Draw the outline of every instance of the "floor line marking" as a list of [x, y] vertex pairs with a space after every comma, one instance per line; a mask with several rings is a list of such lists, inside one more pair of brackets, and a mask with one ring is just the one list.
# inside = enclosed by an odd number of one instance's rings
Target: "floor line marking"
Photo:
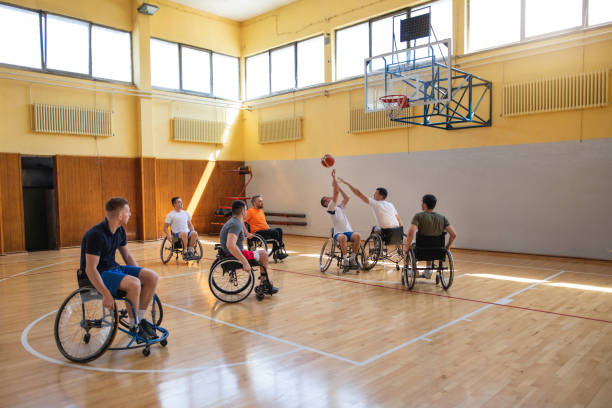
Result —
[[[486, 262], [477, 261], [461, 260], [457, 260], [457, 262], [464, 263], [471, 263], [487, 265], [502, 266], [507, 267], [527, 269], [534, 269], [552, 271], [559, 271], [560, 269], [532, 266], [526, 266], [506, 264]], [[612, 277], [612, 274], [593, 272], [587, 272], [565, 269], [564, 271], [567, 273], [571, 273], [593, 275], [607, 277]], [[466, 275], [462, 274], [461, 276]], [[454, 277], [457, 278], [458, 276]]]
[[67, 260], [60, 262], [49, 264], [34, 268], [25, 271], [0, 279], [0, 282], [20, 276], [28, 273], [31, 272], [49, 267], [53, 266], [70, 262], [74, 262], [74, 259], [69, 259], [71, 260]]
[[486, 305], [476, 310], [449, 322], [412, 339], [389, 350], [362, 362], [361, 365], [366, 365], [383, 357], [401, 349], [417, 341], [422, 340], [428, 341], [427, 339], [432, 335], [459, 322], [467, 320], [471, 317], [497, 304], [497, 302], [508, 299], [510, 300], [514, 297], [522, 293], [531, 287], [539, 285], [564, 273], [564, 271], [561, 271], [546, 278], [542, 281], [538, 282], [504, 297], [496, 302]]
[[205, 365], [193, 367], [174, 369], [120, 369], [101, 367], [97, 367], [84, 364], [79, 364], [60, 360], [44, 355], [32, 347], [29, 343], [27, 338], [29, 333], [34, 326], [42, 320], [52, 314], [57, 313], [57, 309], [47, 313], [30, 323], [22, 333], [21, 338], [21, 343], [25, 350], [36, 357], [48, 362], [60, 365], [90, 371], [122, 373], [176, 373], [202, 371], [209, 369], [227, 368], [259, 362], [294, 354], [302, 350], [296, 349], [259, 359], [230, 363], [214, 365]]
[[328, 357], [355, 365], [360, 365], [360, 363], [356, 361], [319, 350], [317, 349], [306, 346], [284, 339], [261, 332], [224, 321], [180, 307], [164, 303], [164, 306], [177, 310], [215, 322], [224, 325], [272, 340], [293, 346], [299, 349], [308, 351]]

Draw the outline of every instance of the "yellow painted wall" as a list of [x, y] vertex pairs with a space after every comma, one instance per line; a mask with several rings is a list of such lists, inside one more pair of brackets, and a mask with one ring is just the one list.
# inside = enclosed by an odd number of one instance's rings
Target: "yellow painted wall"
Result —
[[[320, 157], [324, 152], [342, 156], [426, 150], [432, 150], [577, 140], [612, 137], [612, 106], [590, 109], [502, 118], [500, 114], [501, 104], [501, 83], [532, 80], [551, 76], [608, 69], [612, 68], [612, 25], [479, 53], [463, 54], [465, 26], [461, 19], [455, 19], [454, 26], [455, 64], [461, 68], [493, 82], [493, 100], [492, 127], [450, 131], [417, 126], [389, 131], [354, 134], [349, 133], [349, 112], [351, 107], [363, 106], [363, 79], [326, 85], [313, 90], [299, 91], [292, 95], [283, 95], [255, 101], [247, 101], [254, 109], [244, 114], [245, 160], [275, 160]], [[325, 0], [301, 0], [243, 23], [242, 42], [243, 57], [320, 33], [331, 33], [331, 42], [326, 48], [326, 55], [334, 56], [334, 30], [404, 7], [419, 4], [424, 2], [371, 1]], [[259, 121], [286, 118], [294, 115], [303, 117], [303, 141], [261, 145], [257, 143], [257, 130]], [[454, 16], [465, 16], [465, 0], [454, 0]], [[327, 78], [332, 78], [333, 57], [327, 63]], [[349, 87], [353, 90], [338, 91], [337, 87]]]
[[[133, 32], [134, 76], [135, 86], [80, 79], [0, 66], [0, 152], [6, 152], [37, 155], [96, 155], [118, 157], [148, 157], [190, 159], [242, 160], [241, 125], [236, 110], [202, 105], [202, 101], [215, 105], [213, 100], [154, 90], [150, 88], [149, 36], [188, 44], [235, 56], [240, 54], [240, 27], [239, 23], [192, 9], [164, 0], [153, 2], [161, 7], [154, 16], [143, 16], [135, 10], [142, 2], [138, 0], [8, 0], [15, 5], [55, 13]], [[113, 137], [94, 138], [89, 136], [41, 134], [32, 132], [30, 124], [30, 103], [44, 103], [113, 110]], [[211, 111], [216, 118], [228, 119], [227, 143], [223, 146], [171, 141], [170, 120], [177, 115], [197, 119], [211, 119]], [[153, 93], [152, 97], [137, 95], [137, 92]]]

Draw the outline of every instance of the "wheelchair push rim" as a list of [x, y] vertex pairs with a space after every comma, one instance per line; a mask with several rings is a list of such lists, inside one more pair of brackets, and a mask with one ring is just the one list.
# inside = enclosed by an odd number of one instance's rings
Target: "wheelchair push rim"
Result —
[[213, 263], [209, 275], [209, 286], [211, 291], [216, 298], [227, 303], [234, 303], [239, 302], [249, 296], [254, 286], [254, 277], [253, 268], [249, 273], [244, 270], [241, 263], [235, 259], [225, 259], [218, 262]]
[[377, 234], [371, 234], [366, 240], [363, 245], [362, 252], [362, 259], [361, 263], [363, 267], [366, 271], [370, 270], [375, 267], [382, 254], [382, 241], [381, 237]]
[[416, 261], [414, 253], [411, 248], [406, 256], [404, 265], [402, 268], [402, 282], [407, 289], [412, 290], [414, 287], [416, 280], [417, 272], [418, 274], [417, 268]]
[[165, 264], [169, 262], [174, 254], [175, 254], [174, 246], [173, 242], [166, 237], [164, 237], [161, 248], [160, 249], [160, 257], [163, 264]]
[[446, 290], [450, 288], [453, 282], [454, 276], [454, 264], [452, 254], [449, 250], [446, 250], [446, 266], [444, 266], [444, 262], [440, 261], [440, 266], [438, 270], [438, 278], [444, 290]]
[[334, 239], [330, 238], [325, 241], [325, 242], [321, 250], [319, 261], [319, 266], [322, 273], [326, 272], [330, 266], [334, 258], [336, 258], [335, 249], [336, 245]]
[[64, 300], [57, 313], [54, 326], [54, 335], [57, 347], [63, 356], [73, 362], [85, 363], [99, 358], [109, 347], [116, 335], [118, 323], [117, 308], [110, 310], [103, 307], [102, 296], [94, 288], [84, 287], [74, 291]]
[[264, 238], [257, 234], [254, 234], [253, 237], [247, 240], [248, 246], [248, 250], [252, 251], [263, 250], [268, 254], [267, 245], [267, 244]]

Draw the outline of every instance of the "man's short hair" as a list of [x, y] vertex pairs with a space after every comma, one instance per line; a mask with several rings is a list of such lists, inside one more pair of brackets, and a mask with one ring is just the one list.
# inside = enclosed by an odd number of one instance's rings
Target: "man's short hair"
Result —
[[433, 210], [435, 207], [437, 202], [437, 198], [433, 195], [431, 194], [427, 194], [423, 196], [422, 201], [427, 207], [428, 209]]
[[327, 198], [327, 196], [323, 196], [320, 201], [321, 205], [324, 207], [326, 207], [325, 202]]
[[375, 190], [384, 198], [382, 199], [386, 199], [388, 195], [388, 193], [387, 189], [382, 187], [379, 187]]
[[177, 200], [181, 198], [177, 196], [178, 197], [173, 197], [171, 200], [172, 205], [174, 205]]
[[256, 200], [262, 196], [260, 195], [255, 195], [251, 198], [251, 202], [253, 206], [254, 205]]
[[245, 202], [240, 200], [234, 200], [232, 204], [232, 215], [234, 216], [238, 216], [246, 206]]
[[120, 210], [124, 208], [128, 203], [127, 199], [126, 199], [122, 197], [111, 197], [105, 204], [105, 209], [107, 213], [113, 213]]

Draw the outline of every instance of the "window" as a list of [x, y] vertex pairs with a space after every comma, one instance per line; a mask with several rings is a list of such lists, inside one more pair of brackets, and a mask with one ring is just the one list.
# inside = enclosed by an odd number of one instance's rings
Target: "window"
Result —
[[211, 91], [211, 56], [209, 52], [183, 46], [181, 50], [182, 87], [185, 90], [209, 94]]
[[270, 51], [271, 71], [270, 70], [271, 92], [277, 92], [292, 89], [296, 87], [295, 68], [295, 44]]
[[91, 33], [92, 37], [92, 77], [128, 82], [132, 82], [131, 47], [131, 37], [129, 32], [124, 32], [93, 25]]
[[246, 59], [246, 93], [247, 99], [250, 99], [262, 96], [270, 93], [269, 53], [265, 52]]
[[314, 38], [297, 43], [297, 87], [300, 88], [325, 82], [325, 69], [324, 36], [319, 36]]
[[0, 5], [0, 63], [15, 65], [33, 68], [42, 68], [41, 57], [40, 30], [40, 17], [39, 13], [8, 6]]
[[[432, 42], [452, 38], [452, 0], [439, 0], [420, 8], [411, 9], [410, 16], [413, 17], [424, 14], [430, 13], [430, 21], [432, 29], [431, 39], [425, 38], [417, 39], [411, 46], [425, 45], [431, 40]], [[433, 47], [433, 53], [438, 59], [448, 56], [448, 48], [442, 45]], [[422, 48], [416, 51], [416, 58], [429, 56], [430, 51], [426, 48]]]
[[240, 99], [239, 82], [239, 59], [236, 57], [213, 53], [213, 90], [216, 97], [227, 99], [238, 100]]
[[47, 53], [46, 66], [50, 69], [76, 73], [90, 75], [89, 62], [89, 23], [52, 15], [47, 15], [46, 24], [46, 43]]
[[588, 0], [588, 25], [595, 25], [610, 22], [612, 22], [612, 2], [609, 0]]
[[178, 44], [155, 39], [150, 39], [151, 57], [151, 80], [152, 86], [156, 87], [180, 90], [179, 77], [179, 56]]
[[525, 0], [525, 37], [529, 37], [559, 31], [565, 29], [578, 27], [582, 25], [582, 0]]
[[608, 0], [469, 0], [468, 46], [470, 52], [521, 41], [542, 35], [574, 29], [580, 29], [588, 26], [612, 22], [612, 1]]
[[364, 68], [364, 59], [370, 57], [369, 48], [369, 23], [365, 22], [336, 32], [336, 80], [339, 80], [363, 74]]

